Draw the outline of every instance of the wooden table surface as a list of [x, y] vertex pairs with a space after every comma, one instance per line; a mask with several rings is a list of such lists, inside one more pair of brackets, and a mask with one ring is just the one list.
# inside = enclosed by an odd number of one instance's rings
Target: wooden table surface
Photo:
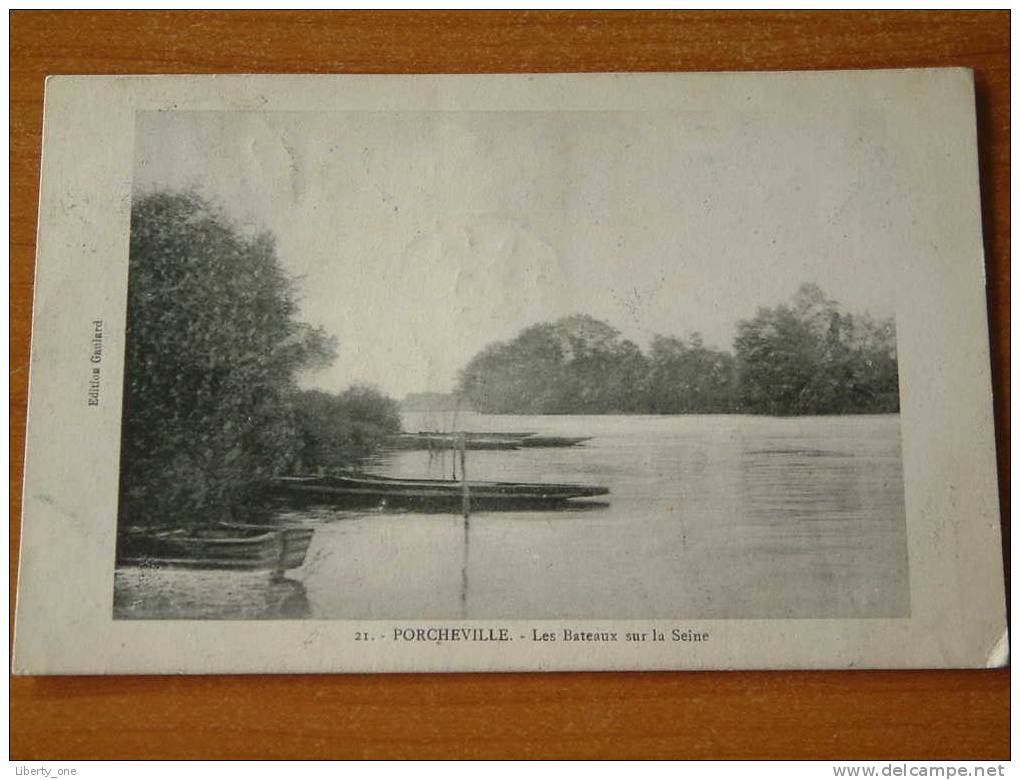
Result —
[[[369, 757], [1005, 758], [1009, 756], [1009, 670], [986, 671], [788, 672], [318, 676], [72, 677], [11, 679], [11, 757], [16, 759], [186, 757], [202, 758]], [[976, 69], [981, 170], [1000, 475], [1009, 474], [1009, 227], [1010, 51], [1009, 12], [35, 12], [11, 13], [11, 364], [11, 517], [19, 518], [44, 76], [65, 73], [350, 72], [370, 73], [730, 70], [966, 66]], [[15, 581], [19, 523], [11, 522], [11, 584]], [[1003, 517], [1008, 519], [1009, 487], [1000, 479]]]

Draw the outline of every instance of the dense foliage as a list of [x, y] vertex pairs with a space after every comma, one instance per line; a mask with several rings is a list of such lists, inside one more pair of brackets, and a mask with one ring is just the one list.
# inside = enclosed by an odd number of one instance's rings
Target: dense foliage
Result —
[[658, 335], [653, 338], [647, 356], [610, 325], [582, 315], [530, 326], [511, 341], [491, 344], [475, 356], [460, 373], [458, 391], [465, 402], [481, 412], [534, 414], [591, 413], [713, 413], [736, 412], [787, 415], [886, 412], [899, 411], [895, 333], [892, 320], [880, 322], [844, 312], [815, 285], [803, 285], [790, 304], [760, 310], [754, 318], [739, 323], [733, 354], [706, 347], [696, 332], [685, 339]]
[[302, 444], [293, 408], [298, 372], [331, 361], [335, 346], [326, 334], [298, 321], [294, 286], [280, 267], [271, 235], [247, 236], [236, 230], [212, 204], [193, 194], [157, 192], [136, 199], [132, 206], [127, 316], [120, 516], [127, 525], [175, 523], [190, 525], [222, 519], [248, 500], [269, 477], [293, 468]]
[[370, 386], [356, 385], [341, 394], [333, 394], [312, 390], [303, 391], [294, 398], [295, 417], [299, 438], [294, 471], [305, 472], [329, 471], [349, 465], [372, 454], [384, 438], [401, 431], [398, 403]]
[[876, 322], [866, 316], [857, 316], [844, 312], [815, 285], [802, 285], [790, 304], [761, 309], [753, 319], [740, 322], [734, 344], [739, 367], [741, 404], [744, 408], [761, 413], [786, 415], [896, 412], [899, 408], [895, 329], [892, 320]]
[[652, 340], [641, 385], [642, 410], [651, 413], [720, 413], [734, 411], [738, 405], [738, 387], [735, 361], [730, 354], [705, 347], [699, 334], [694, 333], [686, 340], [658, 335]]
[[621, 338], [619, 332], [607, 324], [586, 316], [572, 316], [553, 323], [542, 323], [527, 328], [512, 342], [491, 344], [471, 360], [461, 374], [458, 393], [474, 408], [482, 412], [551, 414], [569, 413], [631, 412], [638, 408], [634, 380], [644, 371], [644, 360], [637, 346]]

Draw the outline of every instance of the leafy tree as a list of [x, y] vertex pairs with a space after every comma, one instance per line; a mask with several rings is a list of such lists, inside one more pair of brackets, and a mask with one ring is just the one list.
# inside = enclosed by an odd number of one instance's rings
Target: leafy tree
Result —
[[898, 411], [898, 383], [894, 325], [891, 320], [875, 323], [869, 318], [845, 313], [815, 285], [802, 285], [789, 305], [760, 309], [753, 319], [738, 323], [738, 333], [734, 343], [738, 363], [741, 400], [747, 411], [770, 414], [829, 414]]
[[806, 411], [804, 391], [818, 371], [817, 342], [809, 327], [788, 306], [780, 306], [773, 309], [761, 309], [753, 320], [740, 322], [734, 344], [738, 360], [740, 392], [744, 408], [749, 411], [768, 414], [789, 414]]
[[271, 235], [242, 236], [216, 207], [194, 193], [155, 192], [136, 199], [132, 207], [129, 265], [120, 505], [120, 520], [127, 525], [173, 523], [193, 525], [218, 519], [246, 501], [255, 487], [293, 462], [297, 439], [290, 404], [297, 374], [304, 369], [325, 364], [334, 357], [334, 343], [322, 332], [298, 321], [294, 285], [280, 267]]
[[461, 373], [457, 392], [478, 411], [494, 413], [531, 413], [536, 414], [622, 412], [635, 410], [637, 402], [633, 389], [644, 370], [644, 359], [636, 345], [620, 337], [619, 332], [607, 324], [585, 315], [576, 315], [550, 323], [541, 323], [526, 328], [513, 341], [491, 344], [472, 359]]
[[633, 342], [621, 338], [620, 332], [608, 324], [586, 315], [576, 315], [559, 320], [552, 328], [562, 346], [565, 362], [564, 366], [565, 380], [559, 403], [560, 408], [579, 413], [630, 412], [638, 409], [640, 400], [634, 390], [646, 368], [644, 358], [639, 349]]
[[644, 408], [649, 412], [662, 414], [733, 412], [737, 405], [737, 393], [735, 361], [729, 353], [706, 348], [699, 333], [694, 333], [687, 340], [657, 335], [652, 340], [642, 394]]

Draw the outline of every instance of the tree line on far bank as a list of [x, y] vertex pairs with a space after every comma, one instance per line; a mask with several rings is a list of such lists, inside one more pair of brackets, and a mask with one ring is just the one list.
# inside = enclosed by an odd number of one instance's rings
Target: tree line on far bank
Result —
[[732, 353], [707, 347], [696, 332], [685, 338], [655, 335], [646, 354], [609, 324], [583, 314], [527, 327], [512, 341], [492, 343], [477, 354], [460, 373], [457, 392], [467, 405], [484, 413], [556, 414], [642, 413], [663, 414], [710, 413], [742, 413], [780, 415], [813, 415], [899, 412], [895, 327], [892, 320], [878, 320], [846, 312], [816, 285], [803, 284], [789, 303], [758, 310], [754, 317], [739, 322]]

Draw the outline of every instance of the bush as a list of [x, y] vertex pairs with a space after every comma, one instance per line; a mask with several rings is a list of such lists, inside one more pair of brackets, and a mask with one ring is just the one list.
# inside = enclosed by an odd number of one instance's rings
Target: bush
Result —
[[370, 386], [356, 385], [342, 393], [335, 395], [313, 390], [303, 391], [294, 398], [295, 419], [299, 434], [299, 443], [295, 460], [295, 470], [301, 472], [331, 471], [355, 465], [373, 453], [388, 436], [400, 432], [401, 424], [398, 403]]

